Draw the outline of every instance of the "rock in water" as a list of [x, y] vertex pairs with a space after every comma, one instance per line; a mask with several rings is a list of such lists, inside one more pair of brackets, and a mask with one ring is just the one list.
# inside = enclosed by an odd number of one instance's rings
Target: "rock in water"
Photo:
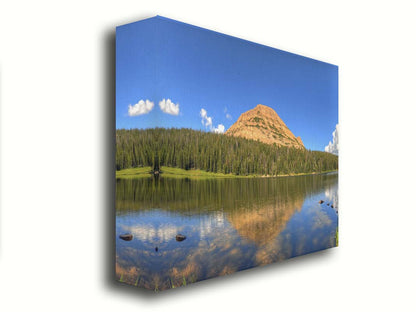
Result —
[[185, 240], [186, 238], [186, 236], [181, 234], [177, 234], [176, 237], [176, 241], [180, 241], [178, 242]]
[[122, 234], [118, 237], [121, 239], [127, 241], [131, 241], [133, 239], [133, 235], [131, 234]]

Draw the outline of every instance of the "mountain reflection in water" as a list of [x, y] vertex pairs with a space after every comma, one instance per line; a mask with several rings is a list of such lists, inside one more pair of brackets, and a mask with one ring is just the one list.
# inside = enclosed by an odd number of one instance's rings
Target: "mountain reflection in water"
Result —
[[[335, 234], [338, 222], [338, 174], [331, 174], [275, 178], [225, 179], [199, 180], [154, 178], [144, 179], [116, 180], [116, 235], [127, 233], [133, 234], [133, 241], [116, 240], [116, 277], [124, 282], [146, 288], [162, 290], [270, 263], [335, 246]], [[186, 235], [186, 240], [179, 242], [174, 238], [180, 233]], [[324, 200], [324, 204], [319, 204], [319, 200]]]

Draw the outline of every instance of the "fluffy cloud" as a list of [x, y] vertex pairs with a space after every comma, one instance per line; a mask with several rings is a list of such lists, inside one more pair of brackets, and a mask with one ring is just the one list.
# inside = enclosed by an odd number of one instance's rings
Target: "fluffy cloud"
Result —
[[206, 110], [202, 108], [200, 111], [200, 116], [202, 119], [201, 121], [203, 125], [205, 122], [206, 117], [207, 119], [207, 112]]
[[131, 116], [136, 116], [149, 113], [153, 108], [154, 107], [154, 103], [148, 100], [140, 100], [139, 102], [133, 105], [130, 105], [129, 103], [128, 110], [128, 115]]
[[211, 117], [207, 117], [206, 120], [205, 126], [212, 128], [212, 118]]
[[208, 117], [207, 115], [207, 111], [206, 110], [202, 108], [200, 111], [201, 122], [204, 126], [212, 128], [212, 117]]
[[220, 124], [215, 128], [212, 128], [211, 130], [216, 133], [224, 133], [225, 129], [224, 125]]
[[206, 110], [202, 108], [200, 111], [201, 122], [204, 126], [209, 128], [210, 130], [211, 131], [217, 133], [224, 133], [225, 129], [224, 125], [220, 124], [216, 127], [213, 126], [213, 121], [212, 117], [208, 116]]
[[224, 109], [225, 117], [230, 120], [232, 119], [232, 117], [228, 112], [228, 110], [226, 106]]
[[170, 99], [165, 100], [164, 98], [163, 100], [159, 102], [160, 109], [165, 113], [172, 115], [178, 115], [179, 113], [179, 103], [177, 104], [173, 103]]
[[338, 125], [337, 123], [335, 130], [332, 134], [333, 138], [332, 142], [330, 141], [328, 145], [325, 147], [325, 151], [330, 153], [338, 155], [339, 151], [338, 146], [339, 142], [338, 137]]

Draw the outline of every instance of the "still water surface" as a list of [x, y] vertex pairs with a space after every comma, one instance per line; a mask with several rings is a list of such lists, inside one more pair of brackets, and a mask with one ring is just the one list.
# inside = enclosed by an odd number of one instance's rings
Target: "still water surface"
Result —
[[[160, 290], [174, 287], [263, 265], [335, 246], [335, 235], [338, 223], [338, 173], [295, 177], [268, 178], [195, 180], [158, 178], [122, 180], [116, 181], [116, 274], [118, 279], [127, 283], [154, 290]], [[119, 240], [119, 234], [131, 233], [134, 238], [130, 241]], [[175, 238], [178, 233], [186, 235], [186, 240], [178, 242]]]

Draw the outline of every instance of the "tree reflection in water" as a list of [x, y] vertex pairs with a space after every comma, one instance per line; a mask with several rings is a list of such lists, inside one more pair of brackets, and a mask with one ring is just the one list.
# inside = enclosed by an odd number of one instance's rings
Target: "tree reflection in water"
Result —
[[[116, 275], [121, 281], [149, 289], [166, 289], [209, 278], [224, 275], [334, 246], [338, 218], [336, 213], [338, 202], [337, 198], [338, 174], [326, 174], [295, 177], [269, 178], [195, 180], [183, 179], [142, 179], [118, 180], [116, 186], [116, 234], [132, 233], [134, 237], [130, 243], [116, 239]], [[178, 243], [174, 237], [179, 233], [186, 235], [187, 239]], [[324, 200], [325, 204], [319, 204], [319, 200]]]

